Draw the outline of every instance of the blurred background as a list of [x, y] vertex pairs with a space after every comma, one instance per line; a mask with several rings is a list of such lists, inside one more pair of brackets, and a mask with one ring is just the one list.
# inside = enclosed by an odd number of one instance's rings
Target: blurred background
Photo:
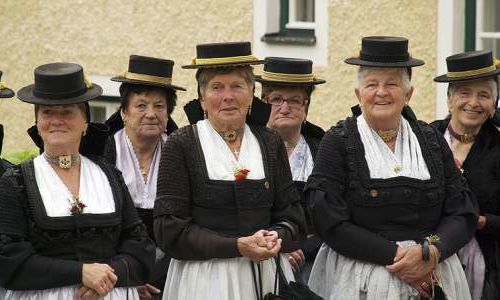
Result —
[[[0, 68], [3, 72], [2, 82], [15, 90], [33, 82], [33, 71], [36, 66], [57, 61], [74, 62], [82, 65], [87, 76], [105, 89], [101, 98], [90, 103], [93, 121], [103, 121], [119, 107], [118, 84], [108, 80], [117, 73], [127, 71], [129, 55], [135, 54], [175, 60], [173, 83], [187, 88], [188, 92], [178, 92], [178, 102], [172, 118], [181, 126], [189, 124], [181, 106], [196, 97], [195, 71], [181, 69], [181, 65], [189, 64], [194, 57], [196, 44], [214, 42], [251, 41], [254, 54], [260, 58], [271, 56], [301, 57], [313, 60], [317, 77], [325, 79], [328, 83], [318, 86], [313, 94], [308, 119], [326, 129], [350, 114], [350, 107], [358, 103], [354, 93], [357, 68], [343, 63], [344, 58], [358, 55], [362, 36], [387, 35], [408, 37], [411, 56], [425, 60], [426, 65], [414, 69], [412, 82], [416, 90], [410, 104], [420, 119], [431, 121], [446, 116], [446, 85], [437, 85], [432, 81], [433, 77], [446, 72], [445, 57], [465, 50], [486, 49], [493, 50], [496, 56], [500, 56], [500, 1], [496, 0], [220, 0], [203, 1], [178, 0], [0, 0]], [[25, 130], [34, 123], [33, 107], [13, 98], [0, 101], [0, 122], [5, 126], [4, 153], [31, 153], [35, 147]], [[263, 67], [257, 66], [254, 73], [259, 74]], [[260, 95], [260, 87], [257, 83], [256, 95]]]

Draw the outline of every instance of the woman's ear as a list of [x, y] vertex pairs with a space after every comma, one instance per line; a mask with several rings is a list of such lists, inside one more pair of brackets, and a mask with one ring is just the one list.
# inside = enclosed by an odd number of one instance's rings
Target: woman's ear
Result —
[[414, 91], [414, 89], [412, 85], [406, 94], [406, 98], [405, 101], [407, 105], [408, 105], [408, 104], [410, 101]]

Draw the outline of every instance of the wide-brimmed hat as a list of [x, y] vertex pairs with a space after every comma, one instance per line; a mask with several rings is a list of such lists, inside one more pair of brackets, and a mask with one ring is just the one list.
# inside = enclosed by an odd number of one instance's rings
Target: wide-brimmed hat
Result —
[[61, 105], [85, 102], [99, 97], [102, 93], [102, 89], [98, 84], [93, 84], [85, 78], [82, 66], [72, 63], [51, 63], [39, 66], [34, 71], [34, 84], [29, 85], [20, 89], [17, 93], [17, 97], [24, 102], [35, 104], [50, 105]]
[[176, 90], [186, 90], [185, 88], [172, 84], [172, 78], [174, 61], [166, 59], [162, 59], [151, 57], [135, 55], [130, 55], [128, 70], [110, 79], [113, 81], [140, 85], [159, 86], [157, 87], [170, 88]]
[[298, 86], [307, 86], [325, 83], [327, 81], [316, 78], [312, 71], [313, 62], [311, 60], [294, 58], [276, 57], [266, 57], [265, 60], [264, 70], [261, 75], [256, 75], [255, 80], [263, 84], [272, 84]]
[[1, 80], [1, 78], [3, 73], [4, 72], [0, 71], [0, 98], [10, 98], [14, 96], [15, 95], [14, 91], [7, 87]]
[[226, 67], [244, 65], [264, 64], [265, 60], [260, 60], [251, 54], [251, 46], [250, 42], [227, 42], [225, 43], [218, 43], [200, 44], [196, 46], [197, 56], [193, 59], [191, 64], [182, 66], [182, 68], [190, 69], [201, 68]]
[[435, 77], [433, 81], [440, 82], [451, 82], [473, 80], [496, 76], [500, 74], [500, 60], [494, 59], [491, 51], [471, 51], [469, 52], [465, 52], [453, 55], [446, 58], [448, 73]]
[[424, 61], [411, 57], [408, 51], [408, 39], [401, 37], [379, 36], [362, 37], [362, 46], [358, 56], [345, 59], [344, 62], [348, 64], [371, 67], [383, 67], [392, 68], [407, 67], [405, 68], [420, 66], [424, 64]]

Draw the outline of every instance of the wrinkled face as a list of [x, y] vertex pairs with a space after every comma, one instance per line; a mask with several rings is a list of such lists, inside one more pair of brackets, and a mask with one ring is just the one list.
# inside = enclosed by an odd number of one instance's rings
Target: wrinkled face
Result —
[[86, 132], [88, 126], [85, 115], [80, 106], [82, 104], [69, 104], [67, 105], [58, 105], [56, 106], [40, 105], [37, 112], [37, 129], [43, 141], [45, 150], [54, 150], [58, 148], [65, 151], [72, 149], [77, 152], [83, 134]]
[[274, 90], [266, 96], [265, 101], [271, 105], [271, 111], [268, 123], [269, 127], [277, 129], [296, 128], [298, 131], [306, 118], [306, 108], [308, 104], [308, 100], [306, 98], [306, 94], [304, 90], [300, 88], [291, 87], [289, 88], [285, 88]]
[[125, 125], [128, 134], [132, 134], [139, 138], [144, 138], [148, 139], [153, 138], [158, 138], [166, 129], [168, 118], [166, 99], [166, 93], [160, 90], [151, 90], [142, 94], [131, 93], [129, 97], [129, 102], [126, 110], [122, 110], [121, 112]]
[[359, 101], [363, 113], [367, 120], [371, 120], [376, 122], [393, 121], [399, 119], [404, 105], [408, 103], [411, 97], [413, 90], [411, 87], [405, 92], [401, 70], [390, 68], [386, 69], [378, 68], [368, 69], [363, 77], [360, 81], [359, 87], [355, 91], [357, 97]]
[[495, 101], [489, 82], [486, 78], [485, 80], [470, 81], [457, 84], [451, 90], [448, 100], [448, 104], [452, 117], [453, 121], [467, 128], [478, 128], [493, 114], [495, 107], [494, 108]]
[[231, 73], [216, 75], [209, 81], [206, 87], [202, 92], [202, 99], [201, 103], [203, 110], [207, 112], [208, 118], [212, 123], [219, 124], [230, 124], [239, 123], [243, 124], [245, 122], [247, 113], [253, 97], [253, 88], [248, 84], [244, 78], [236, 72]]

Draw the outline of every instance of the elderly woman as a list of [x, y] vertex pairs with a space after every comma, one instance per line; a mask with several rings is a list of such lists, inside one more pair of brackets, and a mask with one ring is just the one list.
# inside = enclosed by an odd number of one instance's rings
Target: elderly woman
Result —
[[22, 101], [35, 104], [36, 128], [43, 142], [44, 152], [37, 157], [8, 170], [0, 180], [0, 284], [8, 289], [4, 299], [121, 299], [138, 299], [137, 290], [133, 287], [143, 284], [148, 278], [154, 259], [154, 244], [148, 237], [145, 227], [139, 218], [121, 175], [112, 166], [101, 161], [84, 155], [87, 150], [81, 147], [93, 128], [88, 125], [88, 108], [85, 102], [101, 95], [102, 90], [99, 86], [85, 81], [81, 65], [68, 63], [52, 63], [35, 68], [35, 83], [18, 90], [18, 96]]
[[[324, 131], [306, 120], [311, 98], [315, 85], [325, 83], [323, 79], [317, 79], [312, 72], [312, 61], [303, 59], [276, 57], [267, 57], [262, 76], [256, 76], [255, 80], [262, 84], [262, 99], [272, 106], [267, 126], [276, 130], [285, 144], [290, 165], [293, 180], [298, 191], [301, 195], [308, 177], [312, 170], [319, 143], [324, 134]], [[315, 258], [321, 244], [320, 239], [313, 234], [313, 228], [305, 197], [301, 197], [301, 203], [306, 215], [308, 230], [308, 237], [303, 247], [296, 251], [289, 253], [288, 257], [296, 276], [297, 280], [307, 284], [310, 271]]]
[[497, 69], [491, 51], [475, 51], [457, 54], [447, 58], [448, 72], [433, 79], [438, 82], [448, 82], [448, 104], [450, 116], [445, 119], [433, 123], [444, 136], [452, 151], [456, 164], [461, 170], [478, 202], [480, 215], [476, 225], [477, 229], [476, 237], [459, 252], [459, 256], [462, 262], [466, 267], [466, 274], [473, 299], [500, 299], [500, 233], [500, 133], [494, 125], [491, 120], [498, 102], [498, 76], [500, 69]]
[[436, 296], [438, 292], [444, 292], [449, 299], [471, 299], [460, 262], [455, 254], [473, 235], [477, 218], [470, 196], [454, 163], [452, 155], [443, 138], [434, 128], [417, 120], [408, 106], [413, 90], [410, 81], [410, 68], [425, 63], [408, 55], [408, 39], [396, 37], [364, 37], [359, 57], [346, 59], [346, 63], [360, 66], [358, 73], [358, 87], [354, 90], [360, 104], [360, 115], [350, 117], [328, 131], [320, 144], [314, 168], [306, 186], [316, 231], [324, 242], [316, 258], [309, 282], [311, 289], [327, 299], [419, 299], [419, 294]]
[[[164, 299], [255, 299], [259, 294], [271, 292], [274, 284], [275, 264], [273, 259], [280, 251], [287, 252], [295, 250], [299, 241], [305, 236], [305, 226], [299, 196], [294, 188], [284, 147], [277, 134], [266, 128], [244, 124], [253, 98], [254, 76], [250, 65], [263, 63], [251, 55], [249, 42], [233, 43], [203, 44], [197, 46], [197, 58], [185, 68], [198, 68], [196, 76], [201, 94], [201, 103], [206, 119], [178, 130], [169, 137], [162, 152], [158, 182], [154, 227], [158, 245], [173, 257], [168, 272]], [[289, 264], [284, 260], [282, 264], [288, 280], [293, 277]]]
[[[148, 231], [150, 238], [154, 240], [153, 225], [153, 211], [156, 194], [158, 170], [161, 152], [168, 135], [178, 127], [170, 117], [176, 104], [176, 90], [185, 90], [185, 89], [172, 84], [172, 74], [174, 62], [170, 60], [134, 55], [130, 55], [128, 71], [110, 79], [122, 83], [120, 87], [121, 105], [119, 112], [115, 113], [106, 123], [111, 127], [112, 134], [106, 146], [105, 157], [121, 171], [135, 206]], [[157, 259], [152, 276], [148, 284], [139, 288], [140, 299], [151, 299], [153, 295], [159, 294], [165, 283], [170, 258], [158, 249]]]

